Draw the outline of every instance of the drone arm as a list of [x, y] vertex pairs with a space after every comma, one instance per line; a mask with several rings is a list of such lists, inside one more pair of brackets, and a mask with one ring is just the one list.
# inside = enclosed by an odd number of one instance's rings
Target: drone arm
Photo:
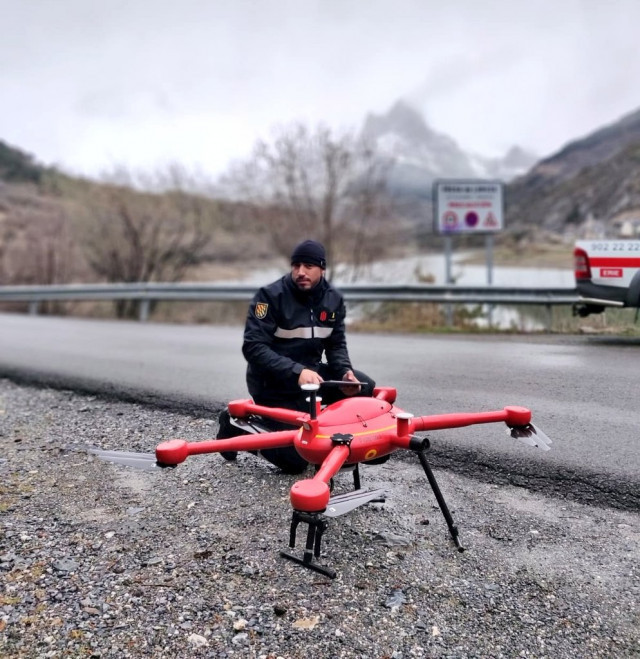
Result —
[[349, 447], [342, 445], [338, 445], [333, 448], [322, 463], [318, 470], [314, 476], [314, 480], [319, 480], [328, 483], [341, 468], [348, 458], [350, 451]]
[[299, 411], [284, 408], [270, 407], [256, 404], [251, 399], [244, 399], [240, 400], [235, 400], [228, 403], [228, 409], [231, 416], [243, 418], [252, 414], [259, 415], [293, 425], [299, 426], [301, 424], [300, 419], [305, 415]]
[[486, 423], [504, 422], [510, 426], [522, 426], [528, 424], [531, 418], [531, 412], [527, 408], [512, 406], [501, 410], [476, 413], [458, 413], [426, 416], [411, 418], [411, 426], [413, 431], [426, 431], [453, 428]]
[[163, 465], [176, 465], [182, 462], [191, 455], [213, 453], [224, 451], [238, 451], [259, 450], [289, 446], [293, 445], [294, 438], [298, 432], [297, 428], [292, 430], [280, 431], [255, 435], [242, 435], [232, 438], [216, 440], [206, 440], [198, 442], [188, 442], [184, 440], [176, 439], [164, 442], [158, 445], [155, 452], [157, 462]]
[[290, 490], [290, 500], [294, 510], [311, 513], [320, 512], [326, 509], [330, 498], [330, 489], [328, 484], [331, 479], [340, 469], [349, 457], [350, 451], [348, 446], [341, 444], [333, 447], [312, 479], [306, 479], [296, 482]]
[[390, 403], [394, 403], [396, 401], [397, 393], [397, 389], [392, 387], [384, 387], [380, 386], [374, 388], [373, 395], [376, 399], [384, 400]]
[[215, 440], [209, 440], [198, 442], [188, 444], [189, 448], [189, 455], [218, 452], [223, 451], [238, 451], [259, 450], [284, 447], [292, 445], [294, 437], [298, 432], [297, 428], [292, 430], [280, 431], [251, 435], [240, 435], [232, 438]]

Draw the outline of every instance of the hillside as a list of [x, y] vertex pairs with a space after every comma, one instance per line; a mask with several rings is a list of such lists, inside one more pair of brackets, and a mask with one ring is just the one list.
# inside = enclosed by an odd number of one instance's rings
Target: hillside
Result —
[[534, 234], [541, 231], [562, 236], [566, 239], [578, 237], [631, 237], [640, 233], [640, 111], [636, 111], [618, 121], [568, 145], [552, 156], [541, 161], [526, 174], [508, 185], [506, 191], [506, 215], [510, 229], [517, 232], [525, 231]]
[[56, 171], [51, 168], [47, 168], [37, 163], [33, 156], [0, 140], [0, 181], [11, 182], [26, 182], [39, 183], [47, 172]]
[[0, 142], [0, 285], [108, 281], [158, 281], [195, 280], [225, 275], [229, 267], [245, 258], [262, 258], [271, 254], [260, 230], [252, 231], [256, 240], [244, 242], [238, 239], [238, 204], [226, 203], [192, 191], [187, 180], [172, 179], [172, 187], [149, 192], [126, 183], [102, 182], [72, 177], [51, 168], [43, 167], [32, 156]]
[[575, 178], [584, 168], [602, 164], [619, 154], [633, 144], [640, 143], [640, 109], [623, 117], [618, 121], [604, 127], [580, 139], [572, 141], [555, 154], [542, 160], [527, 174], [527, 178], [534, 178], [540, 181], [559, 183]]

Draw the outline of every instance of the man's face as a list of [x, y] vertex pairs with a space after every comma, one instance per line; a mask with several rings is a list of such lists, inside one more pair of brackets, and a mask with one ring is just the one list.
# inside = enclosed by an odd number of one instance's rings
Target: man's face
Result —
[[292, 278], [298, 289], [305, 291], [311, 290], [321, 279], [324, 271], [320, 266], [302, 263], [293, 263], [291, 269]]

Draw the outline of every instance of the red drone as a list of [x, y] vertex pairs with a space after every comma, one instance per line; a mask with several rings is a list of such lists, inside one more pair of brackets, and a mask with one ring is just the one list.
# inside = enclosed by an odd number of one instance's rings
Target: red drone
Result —
[[[163, 442], [156, 447], [155, 454], [138, 454], [113, 451], [95, 451], [102, 459], [142, 467], [156, 466], [163, 467], [176, 466], [192, 455], [231, 451], [256, 451], [293, 446], [301, 457], [316, 468], [313, 477], [297, 481], [290, 489], [290, 499], [293, 510], [289, 546], [295, 548], [296, 530], [300, 522], [308, 524], [306, 544], [302, 558], [283, 550], [280, 555], [332, 578], [336, 576], [335, 571], [316, 562], [320, 554], [322, 536], [327, 527], [327, 518], [340, 516], [370, 501], [384, 501], [385, 489], [361, 490], [358, 464], [382, 462], [399, 449], [416, 452], [448, 527], [452, 539], [459, 551], [463, 551], [454, 522], [425, 455], [430, 443], [428, 438], [415, 436], [416, 432], [446, 429], [488, 423], [504, 422], [510, 430], [510, 436], [547, 451], [551, 440], [531, 423], [531, 411], [525, 407], [511, 406], [496, 411], [445, 414], [417, 417], [395, 406], [397, 389], [389, 387], [375, 387], [373, 397], [351, 397], [336, 402], [323, 408], [317, 392], [321, 385], [311, 384], [301, 386], [309, 395], [309, 413], [257, 405], [250, 399], [234, 400], [227, 405], [233, 424], [244, 434], [231, 438], [193, 442], [177, 439]], [[342, 469], [353, 469], [354, 492], [331, 496], [332, 478]], [[291, 425], [293, 429], [269, 432], [260, 426], [261, 419], [270, 419]], [[322, 386], [345, 386], [343, 381], [324, 382]]]

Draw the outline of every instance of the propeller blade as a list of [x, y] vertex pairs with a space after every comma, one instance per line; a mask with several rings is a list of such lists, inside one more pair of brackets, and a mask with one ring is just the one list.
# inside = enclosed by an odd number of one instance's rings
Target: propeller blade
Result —
[[386, 492], [384, 488], [369, 491], [357, 490], [340, 495], [334, 496], [330, 498], [327, 508], [323, 514], [327, 517], [337, 517], [353, 510], [360, 506], [372, 501], [384, 501]]
[[545, 433], [531, 423], [521, 426], [512, 426], [508, 427], [507, 432], [511, 437], [520, 441], [530, 446], [536, 447], [546, 451], [551, 449], [549, 445], [553, 442]]
[[91, 448], [87, 451], [100, 459], [105, 461], [132, 467], [143, 470], [152, 470], [158, 468], [163, 468], [167, 466], [176, 466], [174, 465], [163, 465], [157, 462], [156, 457], [154, 453], [131, 452], [121, 451], [111, 451]]
[[548, 445], [552, 444], [552, 440], [538, 427], [533, 424], [530, 424], [535, 434], [537, 440], [543, 444], [547, 446], [546, 450], [549, 450], [550, 446]]
[[270, 431], [265, 427], [260, 425], [251, 417], [247, 418], [247, 419], [231, 417], [230, 420], [231, 425], [240, 429], [247, 433], [252, 434], [257, 434], [266, 433]]

